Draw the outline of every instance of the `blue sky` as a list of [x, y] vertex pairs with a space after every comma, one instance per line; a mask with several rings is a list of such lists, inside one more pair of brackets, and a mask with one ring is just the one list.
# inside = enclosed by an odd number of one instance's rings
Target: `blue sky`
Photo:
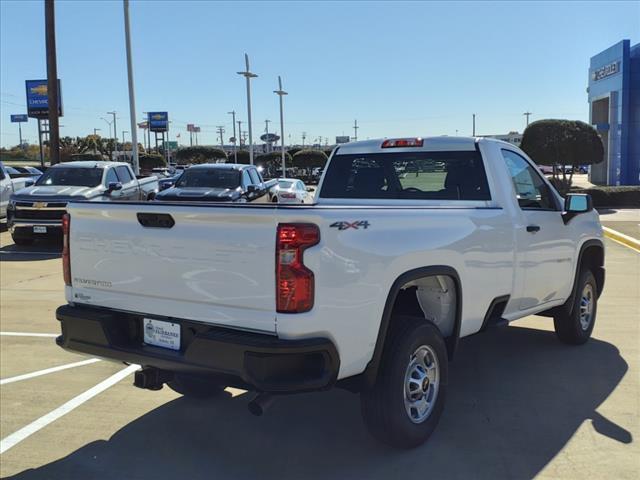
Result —
[[[589, 57], [624, 38], [640, 42], [640, 2], [416, 2], [277, 2], [133, 1], [131, 8], [136, 103], [139, 120], [143, 111], [167, 110], [172, 124], [171, 138], [181, 132], [181, 143], [187, 142], [186, 123], [202, 125], [201, 144], [217, 143], [215, 127], [224, 124], [229, 138], [231, 130], [230, 110], [236, 109], [238, 118], [246, 122], [245, 83], [235, 72], [243, 69], [243, 52], [250, 54], [253, 71], [260, 76], [252, 83], [254, 132], [262, 133], [267, 118], [273, 121], [269, 130], [278, 130], [277, 75], [281, 75], [289, 96], [285, 98], [285, 129], [297, 144], [305, 130], [308, 142], [314, 138], [353, 134], [353, 120], [358, 118], [360, 138], [405, 135], [471, 134], [471, 113], [477, 113], [477, 134], [503, 133], [524, 128], [523, 111], [533, 111], [532, 120], [551, 117], [588, 120], [586, 88]], [[118, 130], [130, 130], [122, 3], [118, 1], [56, 1], [58, 64], [65, 110], [61, 135], [85, 135], [100, 127], [105, 135], [109, 126], [99, 118], [112, 109], [119, 111]], [[1, 0], [0, 5], [0, 130], [2, 146], [18, 144], [17, 125], [9, 123], [9, 114], [26, 112], [23, 80], [46, 77], [43, 1]], [[37, 143], [36, 122], [31, 119], [22, 132], [31, 143]]]

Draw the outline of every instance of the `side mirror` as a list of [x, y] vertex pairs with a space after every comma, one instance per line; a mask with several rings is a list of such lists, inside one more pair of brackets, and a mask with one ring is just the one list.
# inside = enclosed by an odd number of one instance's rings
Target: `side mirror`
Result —
[[108, 188], [107, 193], [111, 193], [113, 192], [122, 190], [122, 184], [119, 182], [112, 182], [108, 184]]
[[587, 194], [567, 194], [564, 204], [564, 211], [562, 214], [563, 221], [566, 224], [573, 218], [579, 214], [589, 212], [593, 210], [593, 202], [591, 196]]

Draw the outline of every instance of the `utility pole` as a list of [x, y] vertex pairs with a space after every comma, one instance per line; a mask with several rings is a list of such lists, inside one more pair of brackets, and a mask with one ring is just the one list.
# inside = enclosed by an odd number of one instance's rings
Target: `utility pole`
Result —
[[354, 120], [354, 141], [357, 141], [358, 139], [358, 132], [357, 132], [359, 128], [357, 124], [357, 120]]
[[234, 154], [234, 163], [237, 163], [237, 144], [236, 129], [235, 110], [227, 113], [231, 115], [232, 115], [233, 136]]
[[44, 152], [42, 140], [42, 122], [40, 118], [37, 119], [38, 129], [39, 147], [40, 157], [41, 167], [45, 168], [44, 167]]
[[473, 122], [472, 131], [472, 136], [475, 137], [476, 135], [476, 115], [474, 112], [472, 115]]
[[243, 76], [246, 78], [247, 98], [248, 127], [249, 141], [249, 148], [250, 164], [253, 165], [254, 156], [252, 136], [252, 127], [251, 104], [251, 95], [250, 82], [252, 78], [256, 78], [258, 76], [250, 71], [248, 55], [245, 52], [245, 58], [246, 70], [242, 72], [237, 72], [238, 74]]
[[304, 144], [306, 137], [306, 132], [302, 132], [302, 149], [304, 149]]
[[532, 113], [528, 111], [522, 114], [526, 117], [526, 127], [530, 126], [529, 125], [529, 118]]
[[125, 134], [130, 132], [126, 131], [122, 131], [122, 136], [123, 150], [126, 154], [125, 139]]
[[221, 148], [224, 150], [224, 133], [225, 131], [223, 126], [217, 126], [218, 133], [220, 137], [221, 144]]
[[111, 137], [112, 133], [110, 132], [112, 132], [111, 128], [112, 122], [110, 122], [103, 117], [99, 117], [108, 124], [109, 128], [109, 138], [113, 138]]
[[23, 122], [18, 122], [19, 128], [19, 143], [21, 150], [22, 148], [23, 144], [21, 128], [21, 123]]
[[93, 135], [96, 136], [97, 136], [97, 131], [101, 131], [102, 130], [98, 128], [94, 128], [93, 131], [94, 131]]
[[284, 126], [283, 103], [283, 96], [289, 94], [283, 90], [281, 77], [278, 75], [278, 90], [274, 91], [279, 97], [280, 122], [281, 130], [281, 152], [282, 174], [282, 178], [286, 178], [286, 174], [285, 155], [286, 155], [284, 142], [285, 136]]
[[114, 126], [113, 133], [114, 131], [114, 148], [117, 155], [118, 149], [117, 126], [116, 119], [116, 111], [111, 111], [113, 112], [107, 112], [107, 114], [109, 114], [113, 116], [113, 120], [112, 122]]
[[45, 25], [46, 47], [47, 71], [47, 87], [49, 130], [49, 140], [50, 164], [54, 165], [60, 162], [59, 123], [59, 109], [58, 111], [59, 100], [56, 47], [55, 24], [55, 7], [54, 0], [45, 0]]
[[137, 143], [136, 112], [132, 61], [131, 46], [130, 21], [129, 16], [129, 0], [123, 0], [125, 31], [125, 36], [127, 63], [128, 79], [129, 100], [132, 146], [132, 166], [135, 174], [139, 176], [139, 163]]
[[238, 126], [238, 138], [241, 149], [243, 145], [242, 133], [242, 131], [241, 127], [242, 121], [238, 120], [237, 122]]

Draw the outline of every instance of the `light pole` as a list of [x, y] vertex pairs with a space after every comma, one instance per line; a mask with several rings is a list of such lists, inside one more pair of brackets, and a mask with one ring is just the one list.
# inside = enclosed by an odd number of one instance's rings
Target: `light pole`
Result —
[[117, 130], [116, 115], [117, 111], [113, 111], [111, 112], [107, 112], [107, 114], [109, 114], [113, 116], [113, 120], [112, 122], [114, 126], [113, 128], [114, 136], [114, 142], [116, 155], [117, 157], [118, 147]]
[[94, 131], [93, 135], [96, 136], [97, 136], [97, 131], [101, 131], [102, 130], [98, 128], [94, 128], [93, 131]]
[[302, 149], [304, 149], [304, 144], [306, 137], [306, 132], [302, 132]]
[[243, 76], [246, 78], [247, 98], [248, 125], [249, 144], [249, 148], [250, 164], [253, 165], [254, 151], [253, 153], [252, 130], [251, 101], [251, 93], [250, 84], [251, 78], [255, 78], [258, 76], [250, 71], [248, 55], [245, 52], [245, 58], [246, 70], [242, 72], [237, 72], [238, 74]]
[[474, 112], [472, 115], [473, 126], [472, 124], [472, 136], [475, 137], [476, 135], [476, 115]]
[[234, 154], [234, 163], [237, 163], [237, 144], [236, 129], [235, 110], [227, 113], [231, 115], [232, 115], [233, 136]]
[[526, 127], [530, 126], [529, 125], [529, 118], [532, 113], [528, 111], [522, 114], [526, 117]]
[[109, 138], [112, 138], [111, 128], [112, 122], [110, 122], [103, 117], [99, 117], [108, 124], [109, 128]]
[[285, 152], [284, 142], [285, 136], [284, 126], [283, 105], [283, 96], [289, 94], [283, 90], [281, 77], [278, 75], [278, 90], [273, 92], [278, 95], [279, 99], [280, 117], [280, 123], [281, 129], [280, 133], [281, 139], [281, 151], [282, 173], [282, 177], [286, 178]]
[[125, 31], [126, 54], [127, 60], [128, 81], [129, 99], [131, 136], [132, 138], [132, 166], [135, 174], [139, 176], [139, 164], [137, 142], [136, 113], [132, 59], [131, 46], [131, 39], [129, 15], [129, 0], [123, 0]]
[[125, 140], [125, 134], [130, 132], [126, 131], [122, 131], [122, 135], [123, 151], [124, 152], [126, 153]]

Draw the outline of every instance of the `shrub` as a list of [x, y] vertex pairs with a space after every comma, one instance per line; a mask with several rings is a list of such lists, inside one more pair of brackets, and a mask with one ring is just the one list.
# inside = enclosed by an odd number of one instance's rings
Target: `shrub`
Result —
[[293, 166], [300, 168], [318, 168], [316, 167], [324, 168], [325, 165], [328, 159], [327, 155], [323, 151], [317, 150], [302, 150], [293, 155]]
[[156, 154], [150, 154], [148, 155], [139, 155], [139, 162], [140, 170], [150, 171], [154, 168], [160, 168], [166, 166], [166, 159], [162, 155]]
[[72, 154], [68, 156], [66, 161], [101, 161], [105, 160], [104, 156], [100, 153], [84, 152], [86, 153], [82, 153]]
[[573, 188], [571, 192], [580, 193], [587, 193], [593, 198], [594, 207], [599, 208], [608, 207], [627, 208], [631, 207], [636, 208], [640, 203], [640, 186], [597, 186], [584, 189]]
[[[245, 150], [238, 150], [237, 155], [237, 163], [240, 164], [250, 164], [250, 156], [249, 151]], [[228, 163], [230, 163], [234, 162], [233, 155], [228, 161]]]
[[190, 163], [194, 164], [209, 163], [215, 163], [219, 161], [226, 162], [228, 158], [226, 152], [219, 148], [206, 146], [193, 146], [182, 148], [176, 151], [175, 156], [178, 163]]
[[[263, 168], [271, 170], [281, 170], [281, 163], [282, 159], [281, 152], [271, 152], [267, 154], [261, 155], [253, 159], [255, 164], [263, 166]], [[285, 151], [285, 161], [286, 165], [291, 166], [292, 158], [290, 154]]]

